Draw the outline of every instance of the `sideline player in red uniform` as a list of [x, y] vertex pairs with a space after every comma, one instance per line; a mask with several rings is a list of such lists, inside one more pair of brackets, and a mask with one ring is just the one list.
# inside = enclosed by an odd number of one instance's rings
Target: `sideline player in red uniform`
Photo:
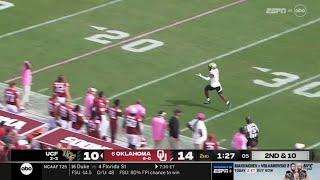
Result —
[[9, 86], [4, 92], [4, 98], [6, 102], [7, 108], [8, 111], [14, 113], [18, 113], [22, 111], [23, 109], [23, 108], [20, 104], [19, 93], [16, 88], [16, 84], [15, 82], [11, 82], [10, 84], [9, 82]]
[[101, 138], [99, 129], [100, 125], [100, 120], [99, 120], [97, 115], [94, 114], [91, 118], [92, 119], [88, 120], [87, 129], [88, 135], [93, 137], [100, 138]]
[[58, 107], [57, 120], [59, 116], [60, 120], [62, 129], [63, 128], [67, 129], [71, 129], [71, 126], [72, 124], [69, 117], [70, 111], [72, 111], [72, 107], [73, 108], [70, 102], [67, 101], [66, 103], [60, 104], [59, 109]]
[[107, 132], [109, 128], [109, 122], [106, 111], [107, 111], [108, 105], [108, 99], [104, 97], [104, 93], [103, 91], [99, 91], [98, 94], [98, 98], [97, 96], [94, 100], [94, 107], [93, 114], [96, 114], [101, 121], [100, 128], [100, 134], [102, 138], [102, 139], [106, 140], [107, 138]]
[[51, 98], [49, 98], [48, 103], [48, 109], [50, 117], [49, 122], [49, 129], [52, 129], [58, 126], [61, 126], [61, 122], [59, 120], [57, 115], [59, 106], [60, 104], [57, 100], [57, 96], [54, 94], [53, 93]]
[[137, 109], [137, 115], [136, 113], [137, 118], [141, 121], [140, 126], [141, 131], [140, 140], [140, 146], [142, 147], [147, 146], [146, 138], [145, 138], [143, 134], [144, 126], [143, 122], [146, 116], [146, 109], [143, 105], [143, 101], [140, 99], [138, 99], [135, 104], [130, 105], [126, 108], [125, 112], [127, 113], [125, 114], [129, 114], [130, 109], [133, 108]]
[[66, 103], [67, 99], [69, 101], [71, 101], [71, 97], [69, 88], [70, 86], [65, 79], [64, 76], [60, 75], [57, 79], [53, 84], [53, 94], [54, 92], [57, 96], [57, 99], [59, 103]]
[[213, 134], [208, 134], [208, 137], [206, 141], [204, 141], [203, 145], [203, 149], [206, 150], [215, 150], [219, 149], [220, 145], [220, 143], [218, 142]]
[[117, 99], [115, 100], [114, 101], [114, 105], [113, 107], [109, 107], [108, 110], [108, 116], [110, 120], [110, 124], [111, 138], [111, 142], [114, 143], [115, 141], [115, 139], [117, 131], [117, 126], [118, 128], [117, 122], [120, 116], [121, 118], [122, 114], [122, 111], [120, 107], [120, 101], [121, 100]]
[[126, 129], [126, 130], [128, 141], [129, 146], [127, 146], [131, 149], [136, 149], [141, 146], [140, 145], [141, 126], [140, 124], [141, 122], [137, 116], [137, 109], [133, 108], [131, 108], [128, 115], [126, 115], [125, 123], [124, 126]]
[[81, 113], [81, 109], [79, 105], [76, 105], [74, 109], [71, 111], [70, 112], [70, 120], [72, 123], [72, 127], [73, 131], [81, 133], [85, 132], [84, 131], [84, 124], [87, 123], [87, 122], [84, 117], [85, 116]]

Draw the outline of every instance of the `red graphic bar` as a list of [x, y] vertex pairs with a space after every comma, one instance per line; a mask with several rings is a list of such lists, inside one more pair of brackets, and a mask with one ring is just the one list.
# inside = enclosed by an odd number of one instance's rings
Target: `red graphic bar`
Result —
[[142, 161], [155, 162], [164, 162], [171, 161], [173, 160], [172, 151], [168, 150], [113, 150], [107, 150], [109, 151], [104, 151], [104, 160], [107, 161], [115, 161], [128, 162], [132, 161], [137, 162], [137, 161], [142, 162]]

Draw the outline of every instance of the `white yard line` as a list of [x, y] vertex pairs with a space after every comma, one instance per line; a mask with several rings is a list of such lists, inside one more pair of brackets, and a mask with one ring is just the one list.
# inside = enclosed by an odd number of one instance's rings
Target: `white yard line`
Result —
[[43, 22], [43, 23], [38, 24], [26, 27], [12, 32], [7, 33], [0, 35], [0, 39], [20, 33], [28, 31], [39, 27], [47, 25], [53, 23], [70, 18], [78, 15], [90, 12], [107, 6], [123, 1], [121, 0], [114, 0], [107, 3], [102, 4], [91, 8], [87, 9], [71, 14], [58, 18]]
[[223, 139], [218, 142], [222, 143], [228, 141], [226, 140], [228, 139]]
[[80, 100], [84, 97], [79, 97], [72, 99], [72, 102], [75, 102]]
[[225, 57], [235, 54], [242, 51], [258, 45], [271, 40], [279, 37], [291, 32], [298, 30], [302, 28], [313, 24], [320, 21], [320, 18], [318, 18], [313, 20], [295, 27], [289, 29], [280, 33], [273, 35], [258, 41], [252, 43], [247, 45], [220, 55], [197, 64], [187, 67], [175, 72], [153, 80], [142, 84], [132, 88], [118, 93], [110, 97], [111, 99], [114, 98], [121, 96], [142, 88], [158, 82], [169, 78], [182, 73], [209, 63], [210, 62], [219, 60], [224, 58]]
[[[208, 119], [205, 120], [205, 122], [208, 122], [216, 119], [221, 117], [238, 110], [260, 101], [268, 98], [283, 92], [287, 90], [291, 89], [302, 84], [306, 83], [315, 79], [320, 78], [320, 74], [318, 74], [309, 78], [298, 82], [288, 86], [272, 92], [263, 96], [256, 98], [241, 105], [237, 106], [233, 108], [228, 111], [223, 112], [208, 118]], [[187, 128], [185, 128], [181, 130], [183, 132], [189, 129]]]
[[312, 145], [306, 148], [307, 149], [313, 149], [319, 146], [320, 146], [320, 142], [317, 143]]
[[42, 93], [40, 92], [44, 92], [50, 89], [48, 88], [44, 88], [39, 90], [36, 92]]
[[[135, 40], [154, 34], [164, 30], [170, 29], [179, 25], [195, 20], [207, 15], [224, 10], [224, 9], [237, 5], [246, 1], [247, 0], [239, 0], [232, 3], [213, 9], [197, 15], [181, 20], [180, 20], [176, 22], [162, 27], [149, 32], [144, 33], [119, 42], [94, 50], [85, 53], [78, 56], [77, 56], [63, 60], [62, 61], [36, 70], [32, 72], [32, 74], [36, 74], [43, 71], [72, 62], [80, 59], [84, 57], [92, 55], [111, 48], [122, 45]], [[11, 81], [17, 80], [21, 78], [22, 77], [19, 76], [12, 78], [5, 81], [7, 83]]]

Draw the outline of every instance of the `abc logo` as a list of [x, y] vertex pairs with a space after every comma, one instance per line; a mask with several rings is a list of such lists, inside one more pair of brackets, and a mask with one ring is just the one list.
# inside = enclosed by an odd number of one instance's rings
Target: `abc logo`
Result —
[[21, 173], [24, 175], [30, 175], [32, 173], [33, 169], [32, 165], [29, 163], [23, 163], [20, 168]]

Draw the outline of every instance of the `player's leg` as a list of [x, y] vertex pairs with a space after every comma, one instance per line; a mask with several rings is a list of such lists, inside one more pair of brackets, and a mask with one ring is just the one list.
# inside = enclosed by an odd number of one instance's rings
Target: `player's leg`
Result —
[[129, 134], [127, 135], [128, 141], [128, 148], [135, 150], [136, 149], [136, 145], [137, 141], [136, 143], [137, 140], [135, 136], [136, 135]]
[[249, 138], [247, 144], [248, 149], [255, 149], [258, 144], [258, 140], [256, 139]]
[[231, 104], [229, 100], [227, 100], [229, 99], [225, 97], [222, 92], [222, 87], [221, 86], [219, 87], [214, 88], [216, 89], [217, 93], [222, 101], [227, 105], [229, 109], [231, 108]]
[[110, 126], [111, 140], [112, 143], [115, 143], [115, 138], [117, 129], [117, 125], [115, 124], [116, 123], [110, 120]]
[[206, 102], [205, 100], [204, 104], [208, 104], [211, 103], [211, 100], [209, 96], [209, 92], [213, 89], [210, 85], [207, 85], [204, 89], [204, 93], [206, 98]]
[[21, 102], [24, 107], [26, 103], [27, 105], [29, 103], [29, 99], [31, 88], [31, 86], [24, 86], [24, 90], [23, 95], [22, 102]]
[[154, 140], [154, 149], [162, 149], [162, 144], [163, 140]]
[[53, 129], [57, 127], [56, 120], [54, 117], [51, 117], [49, 120], [49, 130]]
[[107, 119], [106, 115], [101, 115], [100, 131], [100, 133], [102, 137], [103, 140], [107, 140], [107, 134], [108, 128]]
[[7, 111], [17, 114], [19, 113], [18, 107], [14, 105], [8, 104], [7, 107]]

